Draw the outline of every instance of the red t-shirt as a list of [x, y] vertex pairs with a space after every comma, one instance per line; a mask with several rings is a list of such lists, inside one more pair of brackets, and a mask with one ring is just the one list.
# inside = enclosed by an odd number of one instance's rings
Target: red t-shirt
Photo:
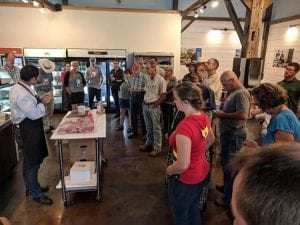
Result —
[[210, 170], [210, 165], [206, 158], [205, 153], [205, 147], [207, 143], [207, 138], [210, 125], [210, 121], [205, 113], [201, 112], [201, 114], [197, 115], [193, 115], [185, 118], [178, 124], [175, 131], [170, 135], [169, 141], [173, 149], [173, 151], [177, 152], [176, 143], [176, 135], [179, 134], [183, 135], [191, 139], [191, 151], [190, 164], [188, 168], [184, 172], [179, 175], [179, 180], [184, 183], [189, 184], [195, 184], [200, 182], [204, 180], [207, 176]]

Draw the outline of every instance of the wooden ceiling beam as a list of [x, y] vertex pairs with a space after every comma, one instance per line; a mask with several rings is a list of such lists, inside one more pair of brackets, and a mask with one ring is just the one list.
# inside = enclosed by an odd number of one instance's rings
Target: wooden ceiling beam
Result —
[[241, 1], [244, 5], [244, 6], [250, 10], [252, 9], [252, 4], [253, 0], [241, 0]]
[[197, 19], [195, 18], [194, 18], [188, 22], [181, 30], [181, 34], [182, 33]]
[[273, 2], [273, 0], [265, 0], [264, 3], [264, 10], [266, 10], [270, 7]]
[[232, 3], [231, 0], [224, 0], [225, 4], [226, 7], [232, 21], [234, 27], [237, 33], [241, 44], [243, 43], [243, 30], [236, 13]]
[[197, 9], [203, 5], [204, 5], [211, 1], [212, 0], [198, 0], [189, 7], [183, 11], [181, 13], [182, 17], [184, 17], [188, 15], [192, 12]]
[[259, 41], [262, 23], [262, 18], [264, 10], [265, 0], [253, 0], [252, 8], [251, 13], [251, 17], [250, 28], [248, 38], [247, 54], [246, 58], [254, 58], [258, 57], [258, 51], [260, 40]]

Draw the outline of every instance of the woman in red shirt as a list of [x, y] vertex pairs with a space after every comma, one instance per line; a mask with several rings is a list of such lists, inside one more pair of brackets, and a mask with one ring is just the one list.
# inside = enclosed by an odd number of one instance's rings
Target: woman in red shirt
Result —
[[185, 114], [185, 118], [178, 124], [175, 131], [170, 135], [169, 142], [173, 149], [173, 154], [175, 159], [173, 164], [169, 165], [166, 170], [167, 175], [169, 175], [168, 189], [171, 211], [174, 225], [192, 225], [201, 224], [201, 218], [199, 206], [199, 200], [203, 188], [207, 183], [210, 170], [209, 162], [206, 159], [205, 152], [214, 143], [214, 136], [210, 124], [211, 124], [206, 114], [201, 109], [202, 102], [200, 89], [194, 84], [189, 82], [185, 82], [178, 85], [174, 90], [174, 101], [178, 110], [183, 112]]

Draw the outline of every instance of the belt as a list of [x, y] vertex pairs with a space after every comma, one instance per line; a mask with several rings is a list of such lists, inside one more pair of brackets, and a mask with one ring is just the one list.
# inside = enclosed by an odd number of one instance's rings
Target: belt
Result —
[[155, 102], [152, 102], [148, 103], [144, 101], [144, 103], [143, 101], [144, 105], [149, 105], [147, 106], [155, 104]]

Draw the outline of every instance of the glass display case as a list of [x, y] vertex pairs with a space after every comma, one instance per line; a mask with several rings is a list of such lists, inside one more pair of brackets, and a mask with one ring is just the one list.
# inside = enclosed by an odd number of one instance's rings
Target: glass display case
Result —
[[10, 111], [10, 107], [9, 94], [10, 88], [11, 88], [13, 84], [6, 84], [4, 85], [0, 85], [0, 108], [1, 112], [5, 112]]

